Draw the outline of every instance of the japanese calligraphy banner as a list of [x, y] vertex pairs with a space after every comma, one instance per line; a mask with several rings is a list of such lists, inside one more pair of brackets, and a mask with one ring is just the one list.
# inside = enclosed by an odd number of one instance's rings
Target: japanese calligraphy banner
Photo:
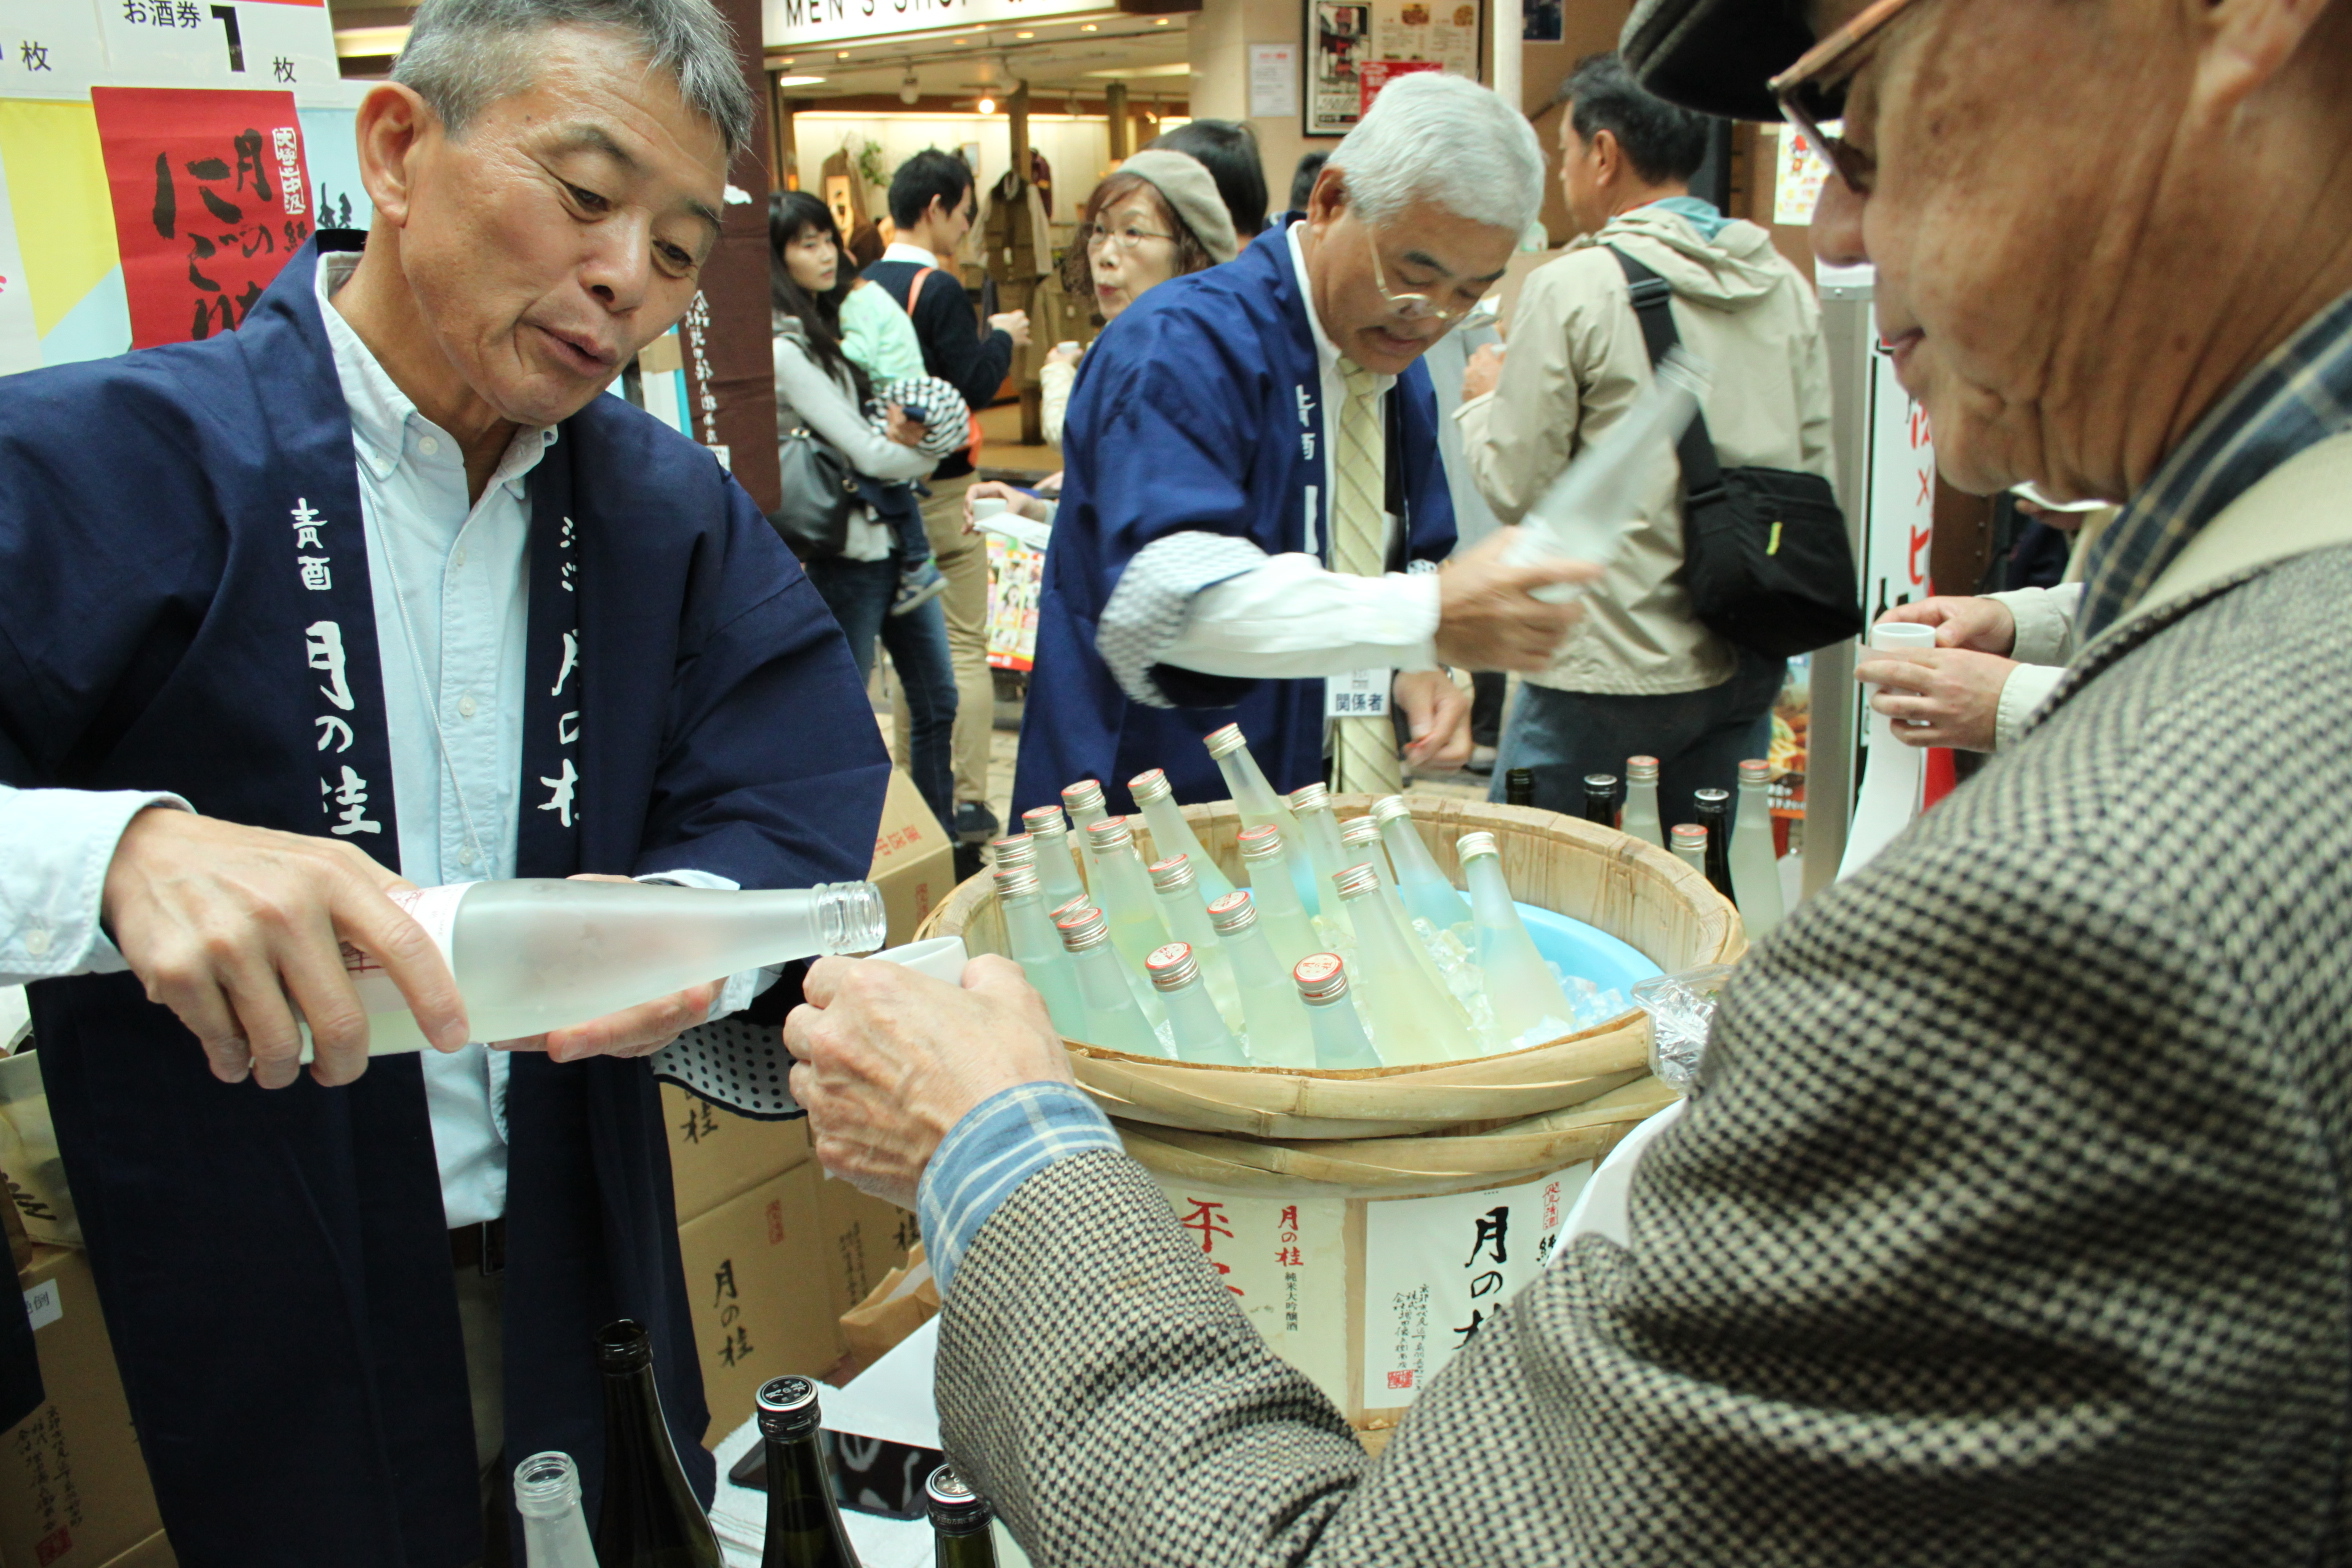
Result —
[[312, 228], [294, 97], [288, 92], [96, 87], [93, 96], [113, 207], [135, 348], [202, 338], [237, 327]]
[[1332, 1332], [1332, 1325], [1344, 1321], [1347, 1295], [1346, 1203], [1345, 1199], [1249, 1194], [1164, 1177], [1160, 1180], [1181, 1225], [1199, 1239], [1205, 1256], [1271, 1348], [1335, 1398], [1348, 1377], [1347, 1336]]

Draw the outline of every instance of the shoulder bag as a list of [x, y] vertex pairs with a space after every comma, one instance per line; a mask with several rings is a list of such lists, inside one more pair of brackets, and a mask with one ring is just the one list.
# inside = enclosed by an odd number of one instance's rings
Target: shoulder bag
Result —
[[[1676, 448], [1683, 478], [1684, 579], [1697, 620], [1729, 641], [1768, 657], [1783, 657], [1818, 649], [1857, 636], [1865, 623], [1845, 520], [1828, 481], [1811, 473], [1759, 467], [1722, 468], [1703, 413], [1693, 419]], [[1614, 247], [1609, 247], [1625, 274], [1653, 367], [1680, 340], [1669, 307], [1672, 289], [1657, 273]]]
[[848, 521], [858, 501], [858, 475], [838, 452], [805, 426], [792, 431], [779, 443], [780, 505], [768, 519], [796, 556], [804, 561], [840, 555], [846, 544]]

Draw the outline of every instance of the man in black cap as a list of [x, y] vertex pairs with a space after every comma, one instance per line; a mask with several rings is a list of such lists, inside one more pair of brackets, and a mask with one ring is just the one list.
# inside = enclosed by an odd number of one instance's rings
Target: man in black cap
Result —
[[[2036, 724], [1863, 870], [1807, 902], [1741, 963], [1722, 994], [1699, 1094], [1637, 1130], [1551, 1235], [1443, 1233], [1483, 1276], [1556, 1239], [1550, 1263], [1482, 1320], [1429, 1312], [1428, 1328], [1474, 1326], [1373, 1461], [1316, 1385], [1267, 1349], [1213, 1258], [1108, 1130], [1045, 1115], [1070, 1071], [1036, 1001], [1002, 960], [979, 960], [962, 990], [873, 964], [821, 964], [786, 1032], [823, 1158], [858, 1183], [920, 1204], [944, 1298], [937, 1395], [947, 1448], [1041, 1564], [2133, 1565], [2275, 1568], [2352, 1561], [2343, 1490], [2352, 1412], [2352, 817], [2352, 749], [2342, 737], [2352, 654], [2352, 2], [2304, 0], [1831, 0], [1809, 14], [1770, 0], [1642, 0], [1622, 49], [1650, 90], [1717, 113], [1843, 122], [1813, 238], [1825, 260], [1876, 263], [1878, 327], [1932, 420], [1945, 477], [1982, 493], [2028, 479], [2055, 498], [2126, 501], [2088, 560], [2079, 654]], [[1345, 1295], [1369, 1328], [1390, 1298], [1360, 1273]], [[1357, 1389], [1392, 1361], [1366, 1332]], [[1955, 642], [2001, 644], [2002, 626], [1968, 623]], [[1052, 1136], [1026, 1137], [998, 1113], [1009, 1103]]]

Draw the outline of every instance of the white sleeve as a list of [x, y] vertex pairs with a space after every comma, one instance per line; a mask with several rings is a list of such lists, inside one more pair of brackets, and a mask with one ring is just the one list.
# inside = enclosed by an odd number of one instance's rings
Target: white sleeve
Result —
[[2066, 673], [2064, 667], [2020, 662], [2010, 673], [2001, 690], [1996, 707], [1994, 751], [2006, 750], [2016, 743], [2035, 714], [2046, 704]]
[[1187, 530], [1157, 540], [1132, 558], [1101, 613], [1096, 648], [1130, 699], [1161, 709], [1179, 705], [1162, 692], [1151, 671], [1162, 664], [1232, 679], [1311, 678], [1379, 665], [1402, 669], [1434, 669], [1439, 600], [1434, 572], [1371, 578], [1328, 572], [1310, 555], [1269, 556], [1244, 538]]
[[191, 809], [178, 795], [135, 791], [23, 790], [0, 784], [0, 986], [83, 973], [119, 973], [129, 966], [100, 926], [105, 878], [120, 837], [136, 813], [151, 806]]
[[[740, 1011], [779, 978], [780, 966], [742, 971], [728, 977], [704, 1022], [711, 1022]], [[691, 868], [677, 868], [638, 876], [634, 880], [645, 883], [670, 885], [711, 890], [737, 890], [741, 884], [723, 876]]]
[[876, 432], [846, 392], [791, 339], [779, 336], [773, 343], [772, 356], [777, 397], [803, 425], [841, 454], [859, 473], [880, 480], [910, 480], [928, 476], [937, 460], [915, 448], [900, 444]]

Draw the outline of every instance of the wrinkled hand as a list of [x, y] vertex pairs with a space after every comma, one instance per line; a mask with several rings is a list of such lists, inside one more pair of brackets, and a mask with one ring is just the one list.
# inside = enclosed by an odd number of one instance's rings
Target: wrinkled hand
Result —
[[974, 510], [974, 503], [985, 498], [1005, 501], [1008, 510], [1018, 515], [1042, 522], [1050, 520], [1052, 508], [1046, 501], [1004, 482], [991, 480], [976, 482], [966, 490], [964, 498], [964, 533], [979, 532]]
[[1896, 720], [1895, 737], [1914, 747], [1946, 746], [1986, 752], [1994, 748], [1999, 700], [2009, 673], [2018, 667], [2016, 661], [1971, 649], [1941, 648], [1876, 652], [1856, 668], [1856, 679], [1881, 687], [1868, 700], [1873, 710]]
[[910, 447], [919, 447], [927, 434], [927, 425], [909, 416], [902, 405], [893, 404], [888, 407], [886, 428], [888, 437], [891, 441]]
[[1440, 570], [1440, 622], [1434, 643], [1440, 660], [1462, 668], [1537, 673], [1547, 668], [1581, 613], [1579, 604], [1551, 604], [1533, 597], [1532, 590], [1552, 584], [1587, 583], [1602, 575], [1598, 565], [1558, 560], [1523, 566], [1508, 565], [1505, 558], [1518, 536], [1517, 528], [1503, 528], [1474, 548], [1447, 561]]
[[1016, 346], [1026, 348], [1031, 341], [1031, 327], [1026, 311], [1016, 311], [1001, 313], [987, 317], [987, 324], [991, 330], [1004, 332], [1011, 337]]
[[2016, 620], [2006, 606], [1989, 598], [1970, 596], [1933, 596], [1917, 602], [1894, 607], [1878, 618], [1880, 623], [1901, 622], [1935, 627], [1937, 647], [1971, 649], [1988, 654], [2007, 656], [2015, 649]]
[[1466, 363], [1462, 393], [1463, 400], [1467, 401], [1493, 392], [1498, 387], [1507, 349], [1501, 344], [1486, 344], [1473, 351]]
[[809, 1115], [814, 1151], [826, 1169], [873, 1195], [912, 1210], [922, 1172], [948, 1131], [970, 1110], [1002, 1090], [1037, 1081], [1074, 1081], [1066, 1054], [1042, 1001], [1012, 960], [985, 954], [966, 965], [959, 988], [890, 962], [826, 957], [810, 969], [804, 985], [805, 1003], [788, 1015], [782, 1036], [795, 1061], [789, 1091]]
[[1397, 674], [1392, 680], [1392, 696], [1406, 718], [1410, 738], [1401, 755], [1416, 770], [1457, 771], [1467, 762], [1472, 748], [1470, 699], [1443, 671], [1410, 671]]
[[[544, 1034], [491, 1043], [493, 1049], [513, 1051], [544, 1051], [555, 1062], [573, 1062], [601, 1055], [628, 1058], [649, 1055], [672, 1043], [682, 1032], [705, 1021], [724, 984], [723, 978], [592, 1020]], [[634, 880], [625, 876], [589, 873], [572, 876], [571, 880], [626, 882]]]
[[414, 887], [347, 842], [235, 824], [159, 807], [138, 813], [119, 841], [104, 880], [101, 909], [106, 926], [150, 999], [170, 1008], [198, 1038], [218, 1079], [232, 1084], [252, 1076], [265, 1088], [281, 1088], [296, 1080], [301, 1043], [296, 1013], [311, 1026], [315, 1050], [311, 1076], [325, 1086], [350, 1083], [367, 1068], [368, 1029], [363, 1005], [343, 963], [342, 943], [373, 957], [402, 992], [428, 1040], [444, 1051], [459, 1049], [468, 1037], [462, 1001], [446, 964], [426, 932], [385, 894]]

